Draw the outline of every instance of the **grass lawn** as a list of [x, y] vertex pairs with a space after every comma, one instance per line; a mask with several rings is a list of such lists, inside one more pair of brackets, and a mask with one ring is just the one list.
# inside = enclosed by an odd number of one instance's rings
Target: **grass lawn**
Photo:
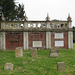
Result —
[[[30, 50], [26, 50], [22, 53], [24, 53], [24, 56], [19, 58], [16, 58], [15, 55], [15, 51], [0, 51], [0, 75], [75, 75], [75, 51], [74, 49], [70, 50], [72, 49], [68, 50], [70, 49], [67, 50], [63, 49], [65, 50], [60, 50], [59, 52], [59, 56], [57, 58], [53, 58], [49, 57], [50, 51], [51, 50], [38, 50], [38, 57], [36, 58], [32, 58], [31, 56], [31, 52]], [[14, 65], [14, 70], [12, 71], [5, 71], [4, 68], [4, 64], [8, 62], [13, 63]], [[66, 66], [65, 64], [65, 70], [63, 71], [57, 71], [57, 62], [65, 62]], [[75, 49], [75, 45], [74, 43], [74, 47]]]
[[73, 45], [73, 48], [75, 48], [75, 42]]

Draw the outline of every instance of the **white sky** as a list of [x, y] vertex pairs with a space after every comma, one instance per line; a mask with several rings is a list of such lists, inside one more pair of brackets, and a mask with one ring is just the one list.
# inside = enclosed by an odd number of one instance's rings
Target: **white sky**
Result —
[[46, 16], [47, 16], [47, 12], [48, 12], [51, 20], [55, 19], [62, 20], [67, 20], [67, 19], [69, 12], [73, 22], [72, 23], [73, 26], [75, 26], [75, 0], [18, 0], [19, 2], [24, 4], [25, 8], [25, 11], [27, 16], [29, 20], [45, 20]]

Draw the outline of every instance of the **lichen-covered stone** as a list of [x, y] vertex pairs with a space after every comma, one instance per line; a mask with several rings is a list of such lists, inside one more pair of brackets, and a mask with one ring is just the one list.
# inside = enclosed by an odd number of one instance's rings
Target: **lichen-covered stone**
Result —
[[50, 57], [58, 57], [58, 53], [50, 53]]
[[53, 46], [50, 50], [50, 57], [58, 57], [58, 55], [59, 49], [54, 47]]
[[57, 65], [57, 70], [65, 70], [65, 62], [58, 62]]
[[16, 58], [17, 57], [23, 57], [23, 48], [21, 47], [17, 47], [15, 51]]
[[11, 63], [6, 63], [4, 67], [4, 70], [8, 70], [12, 71], [13, 69], [13, 64]]
[[35, 50], [31, 50], [31, 56], [33, 57], [37, 57], [38, 56], [37, 53], [37, 49], [33, 49]]
[[58, 53], [59, 51], [59, 49], [55, 47], [53, 47], [50, 49], [50, 53]]

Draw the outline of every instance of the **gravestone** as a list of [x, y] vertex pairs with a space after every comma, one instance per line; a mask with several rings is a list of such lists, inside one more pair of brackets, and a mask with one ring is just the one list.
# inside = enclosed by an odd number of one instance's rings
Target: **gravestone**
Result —
[[11, 63], [6, 63], [4, 67], [4, 70], [8, 70], [12, 71], [13, 69], [13, 64]]
[[23, 48], [22, 47], [18, 47], [15, 49], [15, 53], [16, 57], [23, 57]]
[[58, 62], [57, 65], [57, 70], [65, 70], [65, 62]]
[[31, 50], [31, 56], [33, 57], [37, 57], [38, 56], [37, 53], [37, 49], [33, 49], [35, 50]]
[[59, 52], [58, 48], [52, 47], [50, 50], [50, 57], [58, 57], [58, 52]]

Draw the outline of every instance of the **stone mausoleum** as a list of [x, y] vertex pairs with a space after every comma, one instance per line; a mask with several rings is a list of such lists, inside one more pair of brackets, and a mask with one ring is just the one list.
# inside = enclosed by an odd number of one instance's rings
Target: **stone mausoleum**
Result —
[[35, 49], [35, 48], [40, 49], [47, 49], [53, 47], [55, 47], [67, 49], [73, 48], [73, 34], [72, 25], [72, 21], [70, 15], [68, 17], [66, 21], [65, 20], [61, 21], [63, 20], [50, 20], [48, 13], [47, 16], [45, 20], [43, 21], [29, 21], [26, 15], [25, 14], [25, 18], [24, 21], [5, 21], [3, 14], [2, 15], [2, 19], [0, 27], [0, 50], [15, 50], [16, 47], [23, 47], [24, 50]]

